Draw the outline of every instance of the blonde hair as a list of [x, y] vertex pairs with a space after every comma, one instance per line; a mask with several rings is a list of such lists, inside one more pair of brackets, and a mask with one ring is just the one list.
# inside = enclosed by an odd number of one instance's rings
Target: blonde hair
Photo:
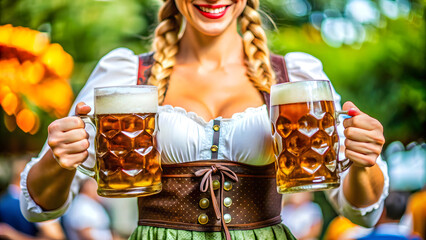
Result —
[[247, 74], [250, 80], [257, 89], [268, 93], [270, 92], [270, 88], [275, 82], [275, 76], [270, 63], [270, 54], [267, 45], [267, 40], [266, 35], [261, 25], [261, 18], [258, 11], [259, 5], [259, 0], [248, 0], [244, 11], [240, 19], [241, 30], [243, 37], [244, 51], [246, 56]]
[[[259, 0], [248, 0], [244, 11], [240, 18], [240, 22], [247, 68], [247, 77], [259, 91], [270, 92], [270, 86], [275, 82], [275, 77], [271, 66], [269, 52], [267, 45], [266, 35], [261, 26], [261, 19], [258, 12], [259, 4]], [[178, 51], [178, 45], [179, 39], [178, 35], [182, 24], [182, 17], [173, 0], [164, 0], [165, 2], [160, 9], [159, 14], [159, 24], [155, 31], [155, 37], [153, 42], [154, 58], [154, 62], [151, 71], [151, 75], [149, 79], [149, 84], [157, 86], [159, 90], [159, 103], [162, 104], [168, 87], [169, 79], [176, 61], [176, 55]]]
[[158, 16], [160, 22], [155, 31], [155, 37], [153, 43], [154, 57], [154, 62], [151, 69], [151, 74], [148, 83], [158, 87], [159, 100], [159, 104], [162, 104], [168, 87], [168, 83], [176, 61], [175, 57], [178, 51], [178, 44], [179, 40], [178, 35], [182, 21], [181, 15], [176, 6], [174, 0], [165, 0], [165, 2], [160, 9]]

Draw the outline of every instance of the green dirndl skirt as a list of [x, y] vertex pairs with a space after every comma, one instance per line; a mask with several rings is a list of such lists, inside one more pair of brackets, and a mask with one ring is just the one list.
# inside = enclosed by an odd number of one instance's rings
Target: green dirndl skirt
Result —
[[[225, 239], [223, 232], [202, 232], [182, 230], [171, 229], [167, 228], [162, 228], [147, 226], [138, 226], [131, 236], [130, 235], [129, 240], [220, 240]], [[283, 224], [276, 224], [278, 225], [251, 230], [230, 230], [230, 233], [232, 240], [297, 240], [291, 233], [289, 229]]]

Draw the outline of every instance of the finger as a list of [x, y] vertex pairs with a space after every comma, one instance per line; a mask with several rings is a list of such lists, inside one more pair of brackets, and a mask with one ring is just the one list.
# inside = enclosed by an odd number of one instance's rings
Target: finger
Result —
[[376, 162], [377, 156], [376, 156], [369, 154], [364, 154], [360, 153], [347, 149], [345, 151], [345, 156], [352, 161], [353, 161], [354, 165], [364, 167], [370, 167], [374, 166]]
[[349, 127], [344, 130], [344, 133], [345, 137], [351, 140], [359, 142], [373, 143], [379, 145], [379, 146], [383, 146], [385, 142], [385, 139], [383, 135], [383, 132], [375, 130], [367, 130], [353, 127]]
[[351, 151], [357, 152], [363, 154], [374, 154], [378, 156], [380, 153], [382, 148], [379, 145], [371, 143], [359, 142], [354, 141], [349, 139], [345, 139], [345, 145], [346, 149], [353, 150]]
[[67, 154], [59, 158], [58, 157], [58, 162], [61, 167], [68, 169], [73, 169], [77, 168], [77, 166], [81, 164], [87, 159], [88, 155], [88, 151], [84, 151], [82, 152], [71, 154]]
[[371, 131], [353, 127], [349, 127], [344, 130], [344, 134], [346, 138], [354, 141], [358, 142], [375, 143], [375, 140], [372, 135]]
[[355, 116], [363, 113], [353, 102], [349, 101], [348, 101], [343, 104], [342, 109], [344, 111], [348, 111], [348, 115], [353, 116]]
[[364, 129], [369, 130], [376, 130], [383, 131], [383, 127], [378, 120], [375, 119], [371, 117], [366, 114], [362, 114], [346, 119], [343, 122], [343, 126], [346, 128], [351, 127], [355, 127]]
[[76, 106], [75, 110], [75, 114], [78, 115], [86, 115], [91, 111], [91, 107], [87, 105], [83, 102], [79, 102]]
[[88, 140], [86, 139], [84, 139], [76, 142], [65, 144], [63, 146], [64, 150], [61, 151], [66, 154], [72, 154], [79, 153], [85, 151], [89, 148], [90, 144]]
[[66, 132], [63, 132], [60, 137], [62, 141], [60, 142], [66, 144], [75, 142], [86, 139], [89, 139], [89, 135], [86, 130], [82, 128], [77, 128], [79, 129], [73, 129]]
[[48, 128], [49, 134], [59, 131], [62, 132], [66, 132], [71, 130], [80, 128], [84, 128], [85, 126], [84, 122], [78, 117], [67, 117], [55, 121], [50, 124]]

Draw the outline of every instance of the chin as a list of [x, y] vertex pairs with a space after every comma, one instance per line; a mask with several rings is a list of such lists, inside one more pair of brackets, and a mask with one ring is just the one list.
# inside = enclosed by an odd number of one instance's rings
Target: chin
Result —
[[232, 24], [204, 24], [206, 25], [198, 26], [196, 27], [197, 31], [207, 36], [218, 36], [222, 34], [228, 30]]

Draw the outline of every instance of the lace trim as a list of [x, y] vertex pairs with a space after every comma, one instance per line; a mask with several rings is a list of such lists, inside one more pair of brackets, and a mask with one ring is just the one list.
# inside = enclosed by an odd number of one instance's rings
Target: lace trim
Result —
[[[345, 206], [349, 206], [350, 208], [351, 209], [358, 212], [363, 216], [368, 215], [366, 214], [372, 212], [375, 210], [379, 209], [379, 208], [384, 202], [389, 193], [389, 177], [387, 173], [388, 172], [387, 168], [387, 164], [381, 159], [378, 159], [376, 163], [380, 168], [382, 171], [384, 178], [384, 184], [382, 193], [378, 201], [369, 206], [361, 208], [357, 208], [357, 207], [351, 205], [346, 199], [343, 193], [343, 179], [341, 182], [340, 191], [343, 203], [341, 207]], [[347, 175], [348, 171], [345, 171], [345, 176]]]
[[20, 187], [21, 185], [21, 194], [26, 203], [22, 206], [26, 206], [26, 209], [20, 209], [23, 211], [23, 215], [28, 219], [35, 222], [43, 221], [56, 218], [62, 215], [67, 209], [71, 202], [73, 198], [73, 194], [71, 191], [66, 201], [62, 206], [55, 210], [48, 211], [44, 211], [33, 199], [29, 193], [27, 187], [27, 178], [29, 170], [40, 160], [37, 158], [33, 158], [26, 166], [21, 174]]
[[159, 113], [164, 112], [169, 112], [169, 113], [173, 112], [185, 115], [189, 118], [202, 125], [206, 125], [214, 121], [215, 119], [223, 121], [231, 121], [244, 118], [250, 115], [256, 114], [263, 113], [267, 114], [266, 107], [265, 103], [264, 105], [257, 107], [250, 107], [246, 108], [243, 112], [238, 112], [233, 114], [231, 118], [225, 118], [221, 117], [221, 116], [214, 119], [209, 120], [208, 122], [204, 120], [205, 119], [200, 116], [194, 112], [189, 112], [185, 109], [181, 107], [168, 105], [159, 106], [159, 110], [158, 108]]

